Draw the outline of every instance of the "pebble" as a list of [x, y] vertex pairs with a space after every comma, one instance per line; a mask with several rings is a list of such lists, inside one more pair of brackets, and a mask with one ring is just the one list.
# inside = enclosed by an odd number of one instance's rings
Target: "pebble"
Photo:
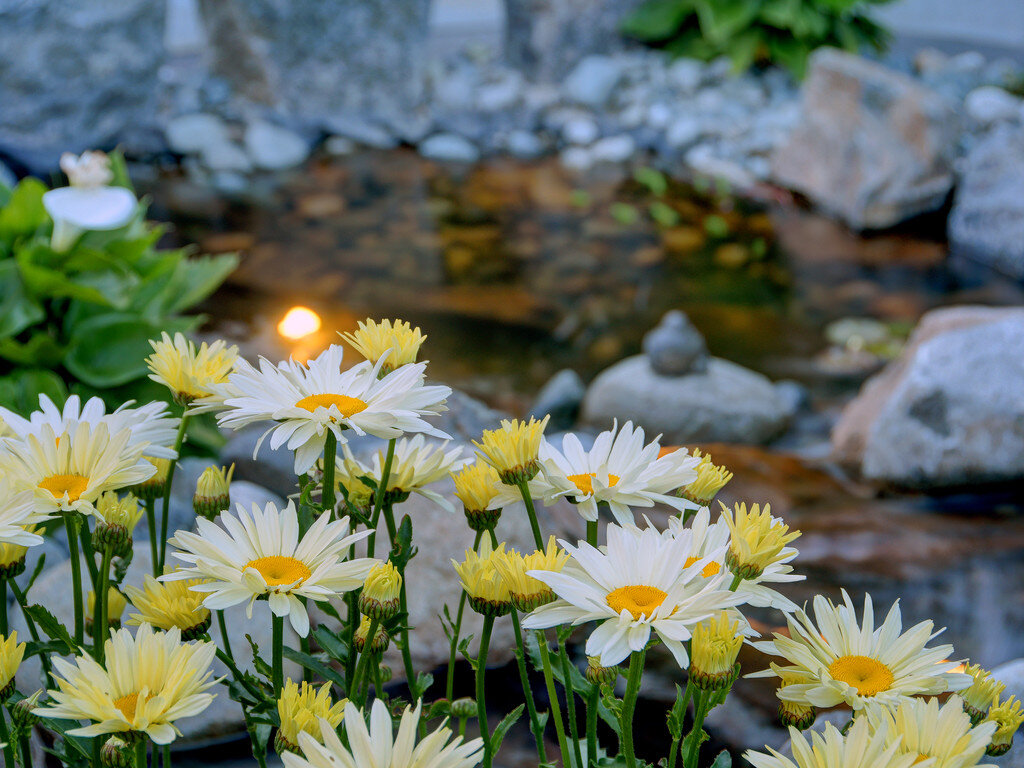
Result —
[[329, 155], [337, 157], [350, 155], [356, 150], [355, 143], [349, 138], [342, 136], [329, 136], [324, 143], [324, 149]]
[[479, 157], [479, 151], [470, 141], [454, 133], [442, 133], [433, 135], [420, 144], [419, 149], [422, 155], [430, 159], [448, 162], [475, 162]]
[[636, 142], [631, 136], [623, 134], [604, 138], [594, 143], [590, 149], [593, 159], [599, 162], [624, 162], [632, 157], [636, 149]]
[[584, 117], [569, 119], [562, 128], [562, 136], [569, 144], [588, 145], [594, 142], [599, 137], [600, 133], [597, 123], [592, 119]]
[[560, 158], [562, 165], [571, 170], [582, 171], [590, 168], [594, 163], [594, 158], [592, 153], [588, 148], [575, 146], [566, 149], [561, 153]]
[[505, 147], [511, 155], [520, 159], [533, 159], [543, 154], [545, 150], [545, 144], [535, 133], [524, 130], [515, 130], [510, 132], [505, 142]]
[[1017, 98], [1005, 90], [996, 86], [987, 85], [975, 89], [968, 94], [964, 103], [964, 109], [969, 118], [983, 126], [989, 126], [999, 122], [1013, 121], [1020, 118], [1024, 109], [1024, 100]]
[[287, 169], [300, 165], [308, 158], [310, 148], [307, 141], [289, 129], [263, 121], [257, 121], [250, 124], [245, 130], [244, 143], [248, 154], [257, 168], [270, 171]]
[[202, 147], [200, 157], [203, 165], [210, 170], [216, 172], [230, 172], [247, 173], [252, 170], [253, 165], [247, 153], [237, 144], [228, 140]]
[[181, 154], [198, 154], [211, 147], [222, 146], [230, 141], [229, 131], [225, 123], [216, 115], [201, 113], [181, 115], [170, 120], [165, 129], [166, 139], [171, 149]]
[[569, 100], [594, 108], [600, 108], [606, 105], [612, 93], [622, 80], [624, 73], [623, 60], [601, 55], [592, 55], [584, 58], [576, 65], [563, 82], [563, 92]]

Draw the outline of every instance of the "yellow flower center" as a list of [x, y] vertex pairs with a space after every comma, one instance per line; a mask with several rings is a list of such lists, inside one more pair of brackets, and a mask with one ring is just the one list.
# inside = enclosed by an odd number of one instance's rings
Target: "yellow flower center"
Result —
[[55, 498], [60, 499], [66, 493], [70, 501], [77, 501], [86, 490], [89, 483], [89, 478], [78, 474], [58, 474], [46, 478], [38, 483], [38, 487], [51, 493]]
[[307, 565], [301, 561], [292, 557], [275, 555], [260, 558], [250, 561], [246, 564], [245, 568], [253, 568], [258, 571], [269, 586], [289, 585], [306, 580], [311, 576], [311, 571]]
[[[593, 495], [593, 480], [596, 476], [596, 473], [570, 474], [566, 477], [585, 495]], [[608, 487], [614, 487], [619, 481], [619, 476], [612, 474], [608, 474]]]
[[115, 706], [125, 717], [130, 723], [134, 722], [138, 703], [139, 693], [131, 693], [117, 699], [113, 702]]
[[329, 408], [335, 405], [343, 417], [349, 417], [366, 409], [368, 404], [361, 399], [339, 394], [315, 394], [304, 397], [297, 402], [294, 406], [314, 413], [318, 408]]
[[[721, 565], [717, 562], [713, 561], [709, 563], [702, 569], [701, 574], [706, 578], [716, 575], [721, 571]], [[688, 568], [698, 561], [700, 558], [692, 556], [687, 558], [684, 568]]]
[[874, 658], [857, 655], [838, 657], [829, 667], [829, 673], [832, 678], [845, 683], [855, 688], [861, 696], [872, 696], [878, 693], [889, 689], [894, 681], [894, 675], [888, 667]]
[[667, 593], [658, 588], [644, 585], [630, 585], [615, 589], [607, 595], [606, 602], [617, 613], [621, 613], [624, 609], [631, 613], [634, 619], [639, 620], [642, 615], [651, 616], [655, 609], [662, 604], [667, 596]]
[[913, 764], [915, 765], [924, 761], [930, 759], [931, 756], [919, 753], [915, 759]]

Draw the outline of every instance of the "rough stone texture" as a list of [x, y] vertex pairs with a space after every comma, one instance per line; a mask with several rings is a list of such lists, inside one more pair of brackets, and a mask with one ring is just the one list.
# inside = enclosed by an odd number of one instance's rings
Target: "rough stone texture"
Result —
[[[268, 660], [271, 643], [271, 615], [266, 601], [254, 604], [252, 619], [246, 618], [244, 604], [226, 610], [226, 625], [229, 629], [230, 641], [237, 662], [242, 669], [252, 669], [252, 651], [244, 635], [250, 634]], [[213, 690], [217, 695], [210, 707], [201, 714], [178, 722], [186, 741], [199, 741], [244, 732], [244, 719], [238, 704], [229, 698], [225, 686], [216, 686]], [[46, 570], [39, 578], [30, 593], [31, 602], [43, 605], [69, 628], [73, 625], [73, 597], [68, 585], [72, 582], [70, 561], [66, 560], [59, 565]], [[124, 584], [142, 586], [144, 574], [153, 572], [148, 547], [137, 546]], [[32, 692], [42, 685], [43, 674], [37, 658], [32, 658], [22, 664], [16, 675], [17, 685], [20, 690]], [[11, 626], [22, 638], [30, 636], [19, 609], [11, 613]], [[286, 646], [299, 649], [299, 641], [286, 620], [284, 641]], [[285, 675], [294, 678], [302, 673], [296, 665], [285, 660]], [[215, 661], [213, 667], [215, 677], [230, 674], [220, 661]], [[222, 647], [219, 630], [215, 621], [211, 629], [211, 636]], [[122, 616], [126, 622], [132, 610], [130, 604]], [[83, 561], [82, 569], [87, 584], [88, 578]]]
[[30, 166], [54, 168], [61, 152], [113, 145], [127, 125], [140, 129], [153, 124], [157, 105], [157, 72], [163, 58], [164, 4], [145, 0], [2, 0], [0, 8], [0, 147], [7, 147]]
[[547, 429], [548, 433], [571, 428], [576, 420], [586, 389], [582, 378], [573, 369], [562, 369], [551, 377], [542, 387], [529, 411], [529, 415], [541, 419], [545, 416], [550, 417]]
[[862, 58], [825, 47], [814, 54], [803, 90], [803, 120], [772, 156], [772, 175], [777, 182], [805, 194], [817, 205], [858, 229], [885, 228], [915, 215], [941, 206], [953, 184], [952, 163], [959, 121], [951, 103], [909, 77]]
[[581, 421], [605, 429], [615, 417], [621, 421], [629, 419], [652, 434], [663, 433], [663, 443], [682, 444], [703, 441], [739, 442], [753, 444], [766, 442], [782, 433], [787, 423], [786, 406], [767, 377], [725, 360], [711, 357], [704, 372], [678, 377], [659, 376], [653, 369], [647, 356], [641, 355], [625, 359], [602, 372], [591, 385], [584, 400]]
[[865, 478], [909, 487], [928, 488], [959, 486], [971, 483], [1015, 481], [1024, 476], [1024, 314], [1024, 309], [965, 306], [939, 310], [925, 314], [900, 357], [867, 382], [856, 399], [845, 409], [832, 434], [835, 456], [846, 465], [859, 469]]
[[358, 115], [396, 115], [409, 108], [421, 98], [423, 83], [422, 65], [428, 25], [428, 0], [363, 0], [339, 5], [309, 0], [295, 0], [285, 3], [268, 0], [206, 0], [203, 10], [211, 45], [212, 71], [228, 83], [232, 91], [269, 105], [281, 113], [317, 127], [333, 116]]
[[961, 174], [948, 224], [948, 233], [952, 252], [982, 263], [1017, 278], [1024, 278], [1024, 126], [1005, 125], [996, 129], [972, 148], [962, 163]]
[[528, 76], [544, 80], [559, 79], [588, 54], [605, 54], [623, 48], [624, 42], [618, 30], [623, 21], [643, 0], [624, 0], [617, 2], [606, 0], [506, 0], [506, 30], [505, 53], [509, 63], [522, 69]]
[[666, 313], [658, 326], [644, 336], [642, 348], [649, 359], [652, 369], [658, 374], [664, 376], [679, 376], [692, 372], [704, 372], [707, 366], [707, 350], [705, 340], [683, 312], [677, 310]]

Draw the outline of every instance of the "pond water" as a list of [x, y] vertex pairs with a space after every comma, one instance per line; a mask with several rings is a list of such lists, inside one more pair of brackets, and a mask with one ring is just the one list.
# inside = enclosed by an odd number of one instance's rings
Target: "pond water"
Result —
[[813, 361], [826, 346], [824, 327], [844, 316], [868, 316], [908, 327], [928, 308], [948, 303], [1021, 303], [1024, 295], [1017, 285], [949, 263], [938, 217], [902, 232], [861, 238], [766, 189], [760, 201], [740, 202], [724, 191], [669, 182], [663, 191], [658, 173], [623, 181], [619, 171], [580, 175], [563, 170], [554, 159], [527, 164], [495, 159], [455, 173], [406, 151], [390, 151], [321, 160], [285, 180], [227, 198], [172, 174], [151, 187], [153, 218], [173, 223], [172, 240], [198, 243], [204, 251], [240, 250], [242, 263], [225, 288], [204, 308], [217, 331], [248, 340], [250, 350], [272, 355], [304, 350], [282, 348], [273, 326], [291, 305], [306, 304], [323, 316], [325, 333], [307, 342], [309, 349], [330, 341], [329, 331], [352, 329], [363, 316], [399, 316], [422, 326], [431, 338], [427, 347], [433, 376], [518, 413], [543, 382], [558, 369], [571, 366], [587, 380], [604, 367], [639, 349], [641, 338], [668, 309], [683, 308], [706, 337], [711, 352], [778, 378], [798, 378], [822, 394], [847, 380]]

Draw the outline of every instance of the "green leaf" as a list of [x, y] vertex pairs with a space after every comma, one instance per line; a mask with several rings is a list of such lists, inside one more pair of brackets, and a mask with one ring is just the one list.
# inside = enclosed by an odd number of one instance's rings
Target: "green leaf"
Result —
[[42, 196], [47, 190], [46, 186], [37, 179], [29, 177], [22, 180], [13, 190], [8, 201], [0, 211], [0, 243], [6, 243], [8, 247], [17, 239], [34, 235], [38, 229], [49, 220], [42, 203]]
[[664, 227], [671, 227], [676, 225], [679, 221], [679, 215], [677, 211], [667, 204], [659, 200], [652, 203], [649, 208], [649, 213], [652, 219]]
[[740, 32], [747, 28], [756, 17], [760, 8], [760, 4], [746, 0], [699, 0], [696, 4], [696, 10], [699, 18], [701, 31], [706, 39], [713, 43], [721, 45]]
[[724, 750], [722, 750], [715, 759], [710, 768], [731, 768], [732, 764], [731, 754]]
[[65, 271], [47, 266], [44, 262], [52, 259], [53, 252], [43, 244], [35, 247], [21, 250], [16, 255], [16, 260], [24, 285], [30, 293], [40, 298], [71, 298], [103, 305], [110, 305], [109, 300], [97, 289], [87, 285], [80, 284]]
[[346, 641], [338, 634], [333, 632], [322, 624], [312, 631], [312, 636], [321, 647], [334, 659], [340, 662], [344, 662], [350, 654], [349, 647]]
[[45, 318], [45, 312], [39, 303], [27, 295], [18, 272], [18, 266], [13, 260], [0, 261], [0, 338], [12, 336], [33, 324], [40, 322]]
[[178, 286], [178, 291], [169, 309], [171, 313], [178, 313], [190, 308], [212, 294], [238, 265], [238, 256], [234, 254], [222, 254], [215, 256], [205, 256], [186, 260], [179, 263], [172, 282]]
[[145, 376], [147, 371], [145, 360], [151, 351], [149, 340], [157, 337], [164, 328], [150, 323], [137, 316], [125, 313], [114, 313], [88, 318], [73, 329], [64, 363], [70, 372], [87, 384], [97, 387], [114, 387]]
[[284, 647], [283, 652], [284, 657], [296, 663], [320, 676], [324, 679], [336, 684], [343, 691], [347, 690], [346, 683], [344, 679], [340, 673], [315, 657], [292, 648]]
[[693, 12], [693, 2], [689, 0], [649, 0], [640, 6], [622, 22], [621, 30], [625, 35], [646, 41], [659, 41], [667, 39], [674, 35], [688, 15]]
[[634, 172], [633, 177], [636, 182], [646, 187], [657, 197], [661, 197], [666, 193], [668, 186], [668, 182], [665, 175], [656, 169], [646, 166], [640, 166]]
[[513, 710], [506, 715], [495, 729], [491, 736], [492, 753], [497, 753], [507, 732], [515, 723], [520, 717], [525, 707], [525, 704], [520, 704]]
[[0, 378], [0, 404], [18, 413], [27, 414], [37, 409], [40, 394], [44, 394], [56, 403], [63, 403], [67, 396], [65, 385], [58, 375], [49, 370], [39, 369], [19, 369], [8, 375]]
[[639, 213], [635, 206], [621, 202], [615, 202], [610, 206], [609, 211], [613, 219], [620, 224], [628, 226], [636, 223], [639, 218]]
[[56, 642], [64, 645], [65, 649], [61, 654], [66, 655], [75, 652], [77, 645], [74, 640], [62, 623], [55, 618], [43, 605], [34, 604], [27, 606], [26, 611], [34, 620], [40, 629], [50, 638]]

